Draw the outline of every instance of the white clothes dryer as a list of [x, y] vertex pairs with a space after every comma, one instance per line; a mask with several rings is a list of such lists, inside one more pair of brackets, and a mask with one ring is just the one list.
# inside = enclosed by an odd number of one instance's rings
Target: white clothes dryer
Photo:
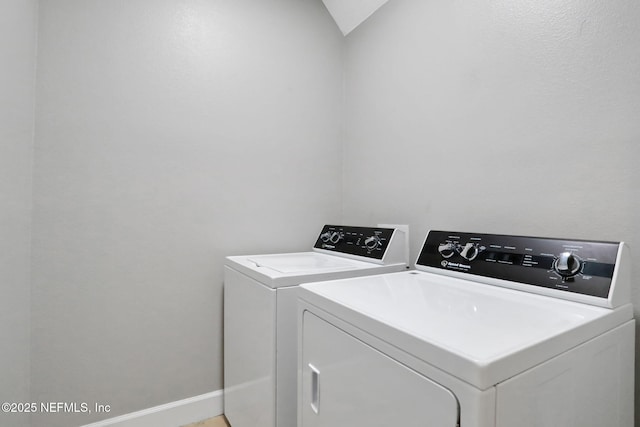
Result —
[[325, 225], [310, 252], [227, 257], [225, 262], [224, 287], [224, 412], [233, 427], [296, 427], [297, 384], [297, 326], [296, 322], [297, 292], [300, 283], [394, 272], [408, 269], [407, 235], [400, 229], [383, 227], [360, 227]]
[[634, 363], [635, 322], [629, 294], [630, 280], [627, 247], [622, 243], [597, 242], [440, 231], [429, 232], [413, 271], [301, 285], [299, 296], [299, 427], [377, 427], [396, 426], [479, 427], [633, 427]]

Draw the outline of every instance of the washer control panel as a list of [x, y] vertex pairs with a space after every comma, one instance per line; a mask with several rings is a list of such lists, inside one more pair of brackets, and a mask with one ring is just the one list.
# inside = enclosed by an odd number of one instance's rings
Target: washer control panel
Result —
[[380, 260], [382, 259], [389, 245], [395, 229], [391, 228], [367, 227], [344, 226], [334, 225], [325, 225], [322, 230], [313, 248], [319, 249]]
[[603, 242], [530, 237], [441, 231], [431, 231], [427, 237], [417, 261], [417, 265], [533, 285], [602, 298], [607, 298], [611, 287], [616, 261], [620, 244], [615, 242]]

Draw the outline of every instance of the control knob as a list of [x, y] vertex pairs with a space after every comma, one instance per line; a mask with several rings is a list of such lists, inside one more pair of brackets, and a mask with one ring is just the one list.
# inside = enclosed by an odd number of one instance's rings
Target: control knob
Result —
[[331, 233], [329, 232], [325, 232], [320, 235], [320, 239], [325, 243], [329, 242], [331, 237]]
[[554, 271], [564, 278], [569, 278], [574, 276], [578, 274], [581, 270], [582, 266], [582, 262], [579, 257], [574, 254], [570, 252], [564, 252], [559, 255], [554, 262], [553, 267]]
[[381, 243], [381, 240], [379, 236], [371, 236], [366, 238], [364, 243], [366, 247], [369, 251], [373, 250], [379, 247]]
[[456, 250], [456, 245], [450, 242], [446, 242], [448, 243], [441, 243], [438, 248], [438, 250], [443, 258], [449, 258], [455, 254]]
[[330, 237], [330, 239], [329, 239], [331, 243], [336, 244], [341, 240], [342, 240], [344, 236], [343, 233], [337, 232], [333, 232]]
[[463, 248], [460, 253], [461, 256], [469, 261], [473, 261], [478, 255], [481, 252], [486, 248], [483, 246], [479, 246], [478, 244], [474, 243], [467, 243]]

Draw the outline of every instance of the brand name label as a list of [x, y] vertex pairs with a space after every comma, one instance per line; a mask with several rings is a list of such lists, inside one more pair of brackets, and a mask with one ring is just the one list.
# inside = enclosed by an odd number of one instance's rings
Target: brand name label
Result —
[[442, 267], [447, 268], [462, 269], [467, 270], [471, 269], [471, 266], [466, 264], [450, 262], [445, 260], [441, 262]]

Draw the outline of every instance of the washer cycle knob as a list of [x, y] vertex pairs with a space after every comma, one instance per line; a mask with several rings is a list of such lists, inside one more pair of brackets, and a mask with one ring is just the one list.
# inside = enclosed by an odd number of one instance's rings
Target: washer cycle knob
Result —
[[579, 257], [574, 254], [570, 252], [562, 252], [559, 256], [554, 262], [553, 267], [554, 271], [564, 278], [569, 278], [574, 276], [578, 274], [581, 270], [582, 266], [582, 262]]
[[331, 233], [329, 232], [325, 232], [320, 235], [320, 239], [325, 243], [329, 242], [329, 241], [331, 237]]
[[377, 236], [371, 236], [366, 238], [364, 243], [365, 243], [366, 248], [371, 251], [372, 250], [376, 249], [381, 243], [381, 239]]
[[341, 240], [342, 240], [344, 236], [343, 233], [337, 232], [333, 232], [330, 237], [329, 240], [331, 243], [336, 244]]

